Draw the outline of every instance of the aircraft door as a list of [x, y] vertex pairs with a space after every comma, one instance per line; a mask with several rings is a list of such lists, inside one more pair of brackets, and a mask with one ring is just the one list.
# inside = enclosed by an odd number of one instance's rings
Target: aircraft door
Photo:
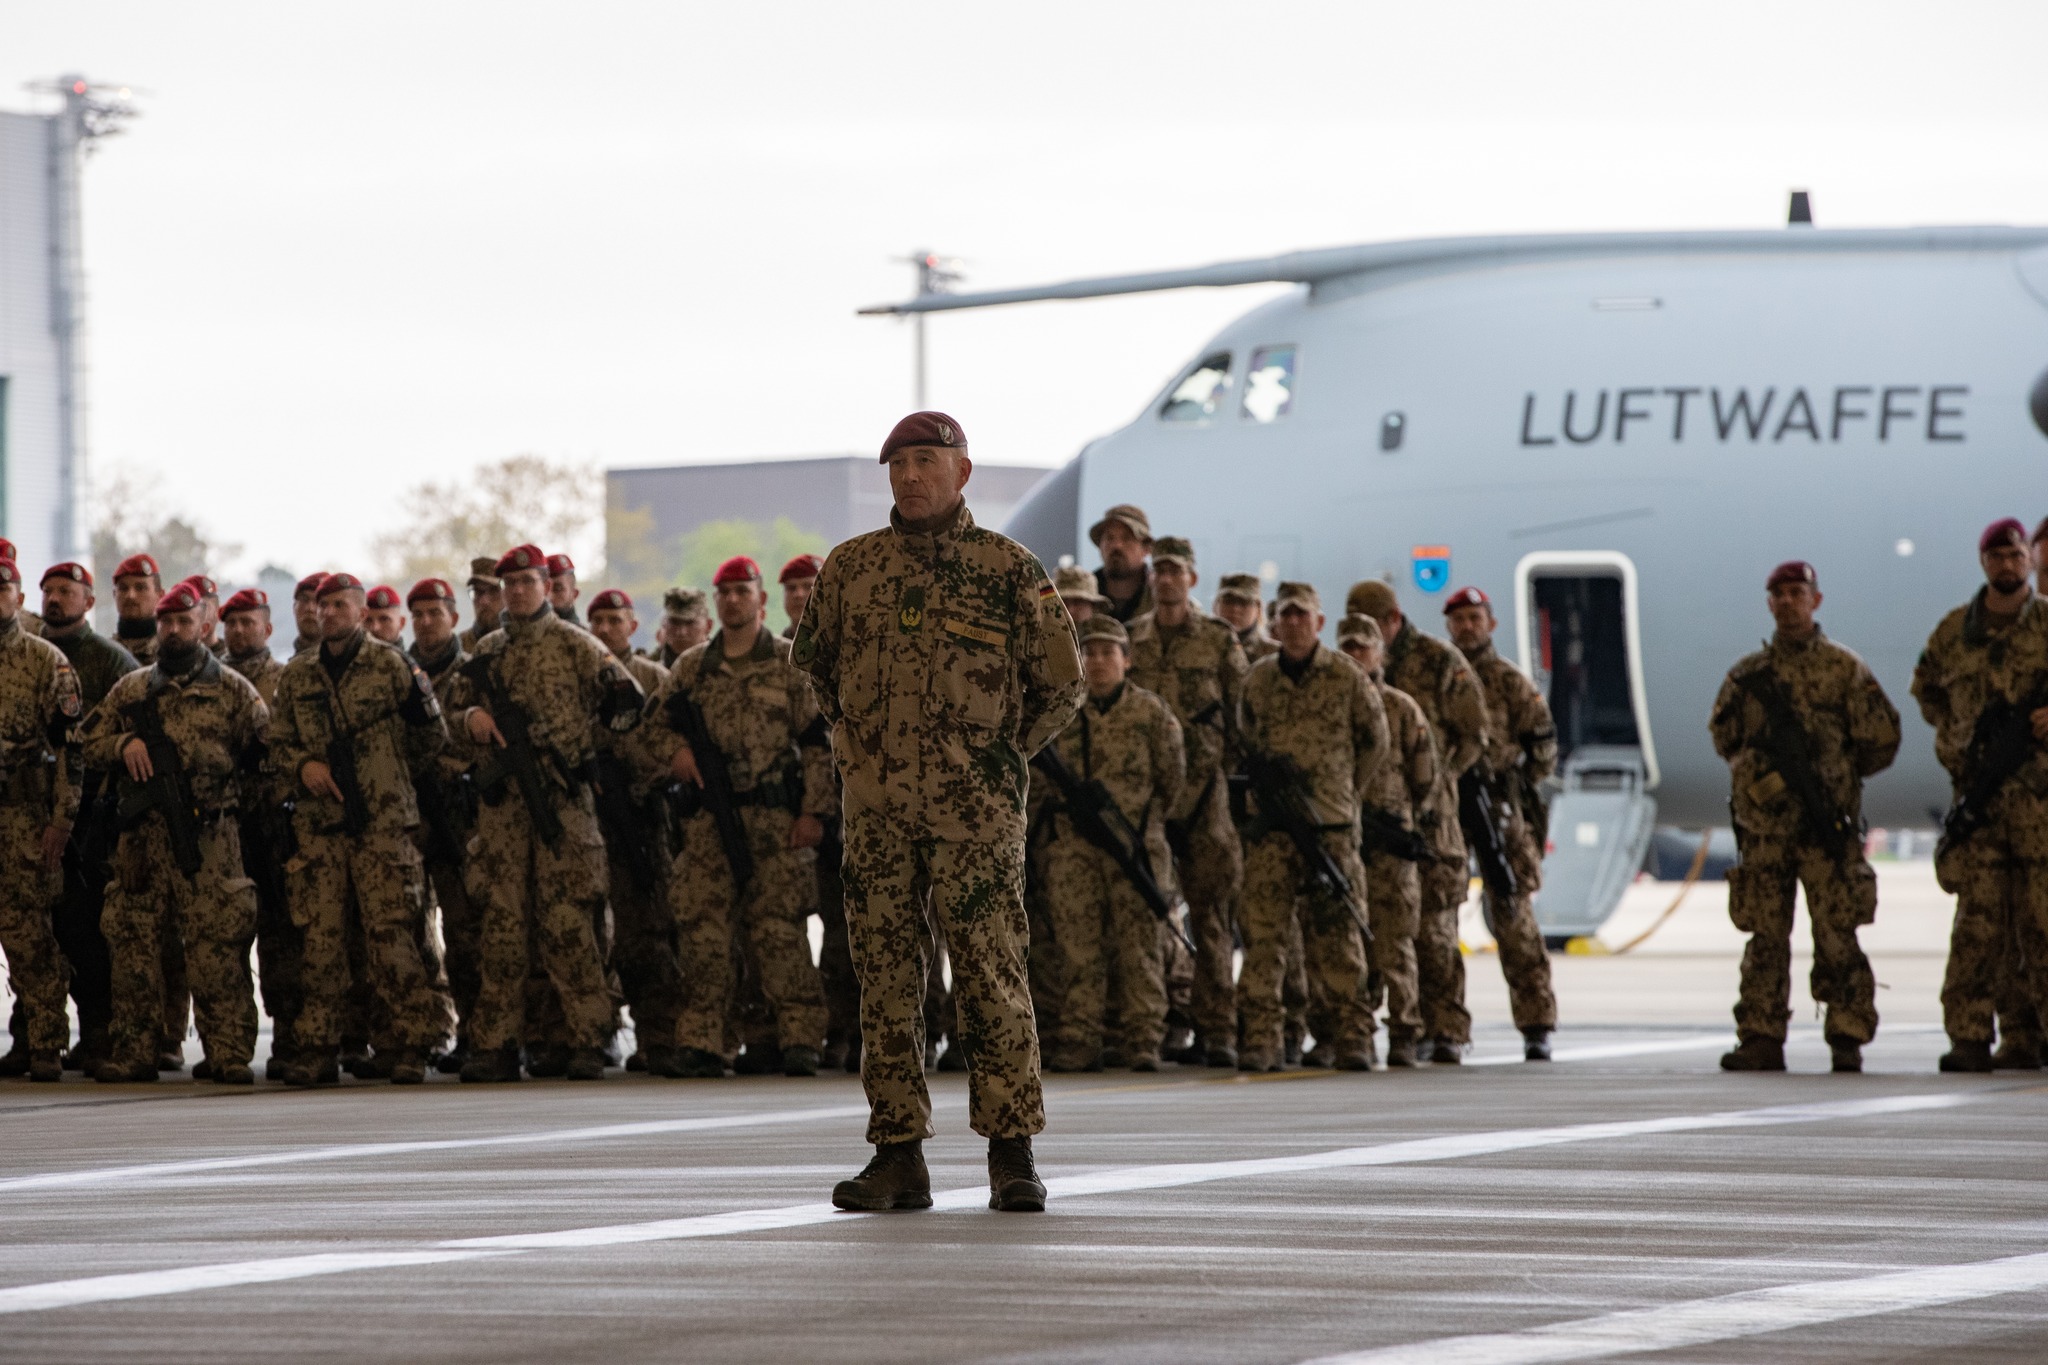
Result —
[[1547, 941], [1556, 947], [1573, 937], [1593, 934], [1613, 911], [1642, 862], [1654, 832], [1657, 767], [1643, 684], [1635, 570], [1627, 556], [1609, 551], [1535, 553], [1525, 557], [1515, 571], [1519, 661], [1549, 703], [1559, 736], [1559, 771], [1549, 784], [1551, 807], [1536, 916]]

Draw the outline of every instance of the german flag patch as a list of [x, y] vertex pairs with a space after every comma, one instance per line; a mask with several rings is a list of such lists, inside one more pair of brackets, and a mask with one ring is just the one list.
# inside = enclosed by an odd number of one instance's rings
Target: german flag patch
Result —
[[1039, 599], [1042, 603], [1056, 596], [1056, 590], [1049, 580], [1041, 583], [1038, 593]]

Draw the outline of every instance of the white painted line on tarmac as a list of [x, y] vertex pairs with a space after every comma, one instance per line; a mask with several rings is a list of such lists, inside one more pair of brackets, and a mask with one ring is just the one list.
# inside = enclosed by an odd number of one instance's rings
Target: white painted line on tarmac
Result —
[[[1733, 1128], [1765, 1127], [1960, 1107], [1997, 1092], [1975, 1090], [1797, 1104], [1756, 1109], [1544, 1128], [1468, 1133], [1281, 1157], [1124, 1167], [1047, 1180], [1048, 1196], [1054, 1200], [1168, 1188], [1227, 1180], [1338, 1169], [1441, 1161], [1608, 1139]], [[456, 1260], [482, 1255], [588, 1248], [777, 1231], [872, 1216], [840, 1212], [825, 1203], [807, 1203], [646, 1222], [441, 1241], [421, 1250], [299, 1256], [52, 1282], [0, 1289], [0, 1314], [414, 1264], [407, 1256]], [[982, 1207], [989, 1196], [985, 1184], [934, 1193], [934, 1209], [940, 1211]]]
[[1311, 1365], [1536, 1365], [1696, 1347], [1833, 1322], [2048, 1288], [2048, 1252], [1973, 1263], [1922, 1268], [1850, 1279], [1823, 1280], [1714, 1297], [1664, 1307], [1618, 1312], [1516, 1332], [1453, 1337], [1321, 1358]]
[[866, 1103], [686, 1119], [649, 1121], [449, 1139], [417, 1140], [297, 1148], [238, 1156], [194, 1159], [0, 1178], [0, 1194], [145, 1178], [301, 1163], [480, 1148], [591, 1141], [665, 1134], [845, 1119], [867, 1120], [869, 1108]]
[[[1674, 1039], [1664, 1039], [1555, 1049], [1552, 1062], [1584, 1061], [1733, 1046], [1736, 1036], [1731, 1032], [1723, 1034], [1697, 1035]], [[1507, 1054], [1467, 1057], [1462, 1064], [1476, 1066], [1524, 1064], [1524, 1057], [1518, 1052]]]

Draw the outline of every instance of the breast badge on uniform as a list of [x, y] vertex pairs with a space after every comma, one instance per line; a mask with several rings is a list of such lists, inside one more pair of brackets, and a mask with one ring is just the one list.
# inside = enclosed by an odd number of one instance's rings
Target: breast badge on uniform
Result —
[[1411, 553], [1412, 579], [1419, 590], [1432, 593], [1441, 591], [1449, 581], [1451, 566], [1451, 550], [1449, 546], [1414, 546]]
[[924, 602], [924, 591], [920, 585], [905, 590], [899, 602], [898, 621], [900, 633], [913, 634], [921, 630]]

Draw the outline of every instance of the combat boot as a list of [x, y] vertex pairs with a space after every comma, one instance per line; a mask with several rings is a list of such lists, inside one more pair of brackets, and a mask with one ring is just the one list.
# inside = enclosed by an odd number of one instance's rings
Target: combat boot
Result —
[[1240, 1072], [1255, 1073], [1277, 1072], [1283, 1069], [1283, 1064], [1279, 1057], [1271, 1053], [1258, 1049], [1246, 1048], [1238, 1054], [1237, 1068]]
[[1387, 1050], [1386, 1064], [1389, 1069], [1396, 1068], [1411, 1069], [1417, 1066], [1417, 1057], [1414, 1041], [1403, 1038], [1390, 1038]]
[[285, 1085], [296, 1088], [311, 1088], [317, 1086], [339, 1084], [340, 1069], [337, 1057], [330, 1055], [317, 1061], [302, 1055], [294, 1060], [285, 1070], [282, 1080]]
[[813, 1077], [817, 1075], [820, 1067], [820, 1058], [817, 1049], [802, 1045], [793, 1045], [783, 1049], [783, 1075], [790, 1077]]
[[239, 1086], [248, 1085], [253, 1087], [255, 1076], [253, 1069], [245, 1063], [227, 1063], [213, 1068], [212, 1078], [216, 1084]]
[[1157, 1073], [1161, 1068], [1163, 1060], [1159, 1053], [1144, 1052], [1133, 1054], [1128, 1068], [1135, 1073]]
[[919, 1140], [877, 1145], [874, 1156], [858, 1175], [835, 1185], [831, 1200], [836, 1208], [853, 1211], [874, 1211], [928, 1209], [932, 1206], [931, 1183]]
[[1831, 1035], [1827, 1039], [1831, 1052], [1831, 1071], [1837, 1073], [1860, 1073], [1862, 1069], [1861, 1043], [1855, 1039], [1840, 1035]]
[[828, 1039], [820, 1053], [820, 1065], [822, 1069], [844, 1070], [848, 1048], [844, 1040]]
[[570, 1050], [565, 1044], [547, 1044], [527, 1050], [526, 1073], [536, 1078], [557, 1078], [566, 1075], [570, 1059]]
[[497, 1049], [472, 1048], [459, 1073], [460, 1081], [467, 1083], [517, 1082], [522, 1078], [517, 1044], [508, 1044]]
[[433, 1063], [433, 1068], [437, 1073], [445, 1075], [459, 1075], [469, 1056], [469, 1050], [466, 1043], [458, 1042], [455, 1048], [438, 1056]]
[[393, 1085], [417, 1085], [425, 1082], [427, 1067], [425, 1049], [409, 1047], [400, 1049], [390, 1059], [388, 1078]]
[[572, 1051], [564, 1069], [565, 1078], [571, 1081], [600, 1081], [605, 1079], [608, 1057], [604, 1049], [595, 1047], [579, 1047]]
[[1046, 1057], [1046, 1070], [1059, 1073], [1088, 1072], [1100, 1072], [1103, 1068], [1103, 1055], [1100, 1049], [1092, 1050], [1080, 1047], [1063, 1046], [1056, 1049]]
[[1780, 1072], [1786, 1071], [1783, 1041], [1752, 1034], [1740, 1035], [1737, 1047], [1720, 1058], [1719, 1066], [1725, 1071]]
[[625, 1060], [624, 1069], [629, 1073], [645, 1073], [648, 1069], [647, 1056], [644, 1048], [637, 1048]]
[[[1373, 1054], [1369, 1044], [1368, 1046], [1342, 1052], [1334, 1053], [1330, 1064], [1337, 1070], [1355, 1072], [1370, 1072], [1373, 1068]], [[1319, 1047], [1317, 1051], [1325, 1051]]]
[[957, 1073], [966, 1073], [969, 1069], [966, 1049], [962, 1041], [956, 1038], [949, 1038], [945, 1049], [938, 1061], [937, 1068], [938, 1072]]
[[989, 1207], [997, 1211], [1043, 1212], [1047, 1195], [1046, 1189], [1036, 1174], [1030, 1136], [1010, 1138], [992, 1138], [989, 1143], [988, 1166], [991, 1192]]
[[1447, 1038], [1439, 1037], [1432, 1041], [1430, 1049], [1430, 1059], [1433, 1064], [1442, 1065], [1462, 1065], [1463, 1045]]
[[686, 1047], [677, 1049], [676, 1060], [676, 1075], [682, 1078], [701, 1079], [722, 1079], [726, 1073], [725, 1063], [721, 1055], [701, 1049]]
[[648, 1075], [659, 1078], [674, 1078], [680, 1075], [677, 1062], [677, 1050], [671, 1045], [655, 1044], [645, 1048], [645, 1067]]
[[58, 1082], [62, 1080], [63, 1068], [59, 1053], [54, 1050], [32, 1050], [29, 1054], [27, 1075], [30, 1082]]
[[271, 1054], [266, 1060], [264, 1071], [264, 1079], [270, 1081], [281, 1081], [289, 1065], [289, 1057], [274, 1048]]
[[213, 1067], [210, 1059], [203, 1057], [191, 1067], [191, 1079], [196, 1082], [210, 1081], [213, 1077]]
[[157, 1081], [159, 1073], [153, 1061], [127, 1063], [111, 1060], [99, 1066], [94, 1078], [97, 1082], [110, 1084], [152, 1082]]
[[1946, 1073], [1990, 1073], [1994, 1068], [1994, 1062], [1989, 1042], [1980, 1040], [1954, 1040], [1950, 1051], [1942, 1055], [1938, 1063], [1939, 1071]]
[[1203, 1065], [1210, 1068], [1227, 1069], [1235, 1069], [1238, 1064], [1238, 1053], [1235, 1047], [1227, 1043], [1219, 1043], [1208, 1046], [1203, 1053]]
[[1334, 1050], [1326, 1046], [1319, 1040], [1300, 1052], [1298, 1058], [1294, 1058], [1302, 1067], [1312, 1069], [1331, 1069]]
[[1529, 1062], [1549, 1061], [1553, 1058], [1549, 1040], [1551, 1029], [1537, 1026], [1523, 1029], [1524, 1045], [1524, 1059]]
[[25, 1040], [17, 1036], [8, 1052], [0, 1057], [0, 1077], [19, 1077], [27, 1074], [29, 1067], [29, 1053]]
[[157, 1058], [156, 1065], [159, 1072], [174, 1072], [183, 1071], [185, 1067], [182, 1045], [178, 1047], [164, 1050]]
[[1994, 1070], [2020, 1070], [2037, 1071], [2043, 1068], [2042, 1054], [2037, 1044], [2006, 1037], [1992, 1055]]

